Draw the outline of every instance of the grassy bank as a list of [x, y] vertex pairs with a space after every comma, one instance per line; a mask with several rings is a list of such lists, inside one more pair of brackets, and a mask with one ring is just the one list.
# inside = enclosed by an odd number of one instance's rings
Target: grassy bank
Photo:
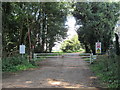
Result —
[[25, 70], [31, 68], [35, 68], [38, 66], [34, 63], [36, 62], [31, 61], [33, 62], [29, 62], [27, 58], [27, 56], [23, 56], [23, 57], [19, 55], [14, 56], [5, 58], [2, 59], [2, 71], [5, 72], [14, 72], [22, 70]]
[[120, 65], [120, 56], [111, 57], [105, 56], [98, 56], [97, 60], [90, 66], [91, 68], [100, 79], [101, 83], [105, 85], [106, 87], [111, 88], [116, 88], [120, 87], [120, 83], [119, 79], [120, 81], [119, 75], [120, 75], [119, 71]]

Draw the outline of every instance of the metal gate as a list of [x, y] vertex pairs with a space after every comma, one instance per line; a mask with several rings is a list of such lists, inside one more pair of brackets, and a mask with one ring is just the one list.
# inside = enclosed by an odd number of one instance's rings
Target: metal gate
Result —
[[89, 61], [90, 65], [96, 58], [96, 55], [93, 55], [93, 53], [81, 53], [83, 54], [75, 53], [34, 53], [34, 60], [36, 60], [38, 58], [81, 58], [79, 57], [84, 58], [89, 58], [90, 59]]

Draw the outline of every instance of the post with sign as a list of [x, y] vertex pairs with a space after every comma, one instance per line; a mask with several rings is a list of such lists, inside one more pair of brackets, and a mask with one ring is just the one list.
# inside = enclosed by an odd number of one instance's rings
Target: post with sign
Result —
[[25, 55], [25, 45], [20, 45], [19, 49], [19, 53], [22, 54], [22, 58], [24, 53]]
[[96, 54], [101, 54], [101, 42], [96, 42], [96, 46], [95, 44], [96, 48]]

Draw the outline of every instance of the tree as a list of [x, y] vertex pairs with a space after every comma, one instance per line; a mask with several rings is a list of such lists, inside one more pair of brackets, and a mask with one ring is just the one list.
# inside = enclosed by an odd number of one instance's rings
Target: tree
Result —
[[119, 42], [119, 38], [117, 34], [115, 32], [115, 39], [116, 37], [115, 45], [116, 51], [116, 55], [120, 55], [120, 51]]
[[[65, 24], [67, 13], [68, 13], [67, 10], [66, 4], [62, 3], [58, 3], [54, 2], [55, 3], [42, 3], [41, 9], [42, 8], [43, 8], [39, 13], [38, 17], [39, 21], [42, 21], [38, 23], [40, 23], [39, 27], [42, 32], [39, 32], [38, 38], [38, 40], [39, 38], [38, 43], [36, 47], [36, 50], [40, 50], [36, 52], [50, 52], [52, 51], [52, 47], [56, 44], [53, 43], [62, 39], [66, 36], [67, 32], [67, 29], [65, 28]], [[40, 14], [43, 13], [43, 15]]]
[[116, 3], [100, 2], [88, 2], [84, 3], [78, 2], [80, 3], [76, 3], [74, 8], [76, 9], [74, 10], [73, 14], [77, 21], [77, 23], [82, 25], [82, 27], [80, 27], [77, 31], [79, 38], [80, 42], [83, 43], [86, 49], [86, 52], [93, 52], [95, 55], [95, 42], [99, 41], [102, 42], [102, 52], [106, 52], [106, 51], [108, 48], [111, 43], [112, 45], [112, 41], [114, 33], [113, 32], [114, 28], [119, 16], [119, 13], [118, 13], [120, 9], [120, 3]]
[[18, 52], [19, 46], [21, 44], [25, 44], [26, 46], [27, 53], [29, 53], [33, 51], [33, 48], [31, 47], [35, 47], [35, 52], [51, 52], [53, 45], [54, 47], [54, 42], [61, 40], [66, 37], [67, 31], [65, 24], [67, 13], [68, 15], [68, 9], [67, 7], [68, 3], [56, 2], [41, 2], [37, 3], [29, 2], [30, 3], [22, 2], [18, 3], [14, 2], [3, 2], [2, 4], [2, 8], [3, 14], [2, 12], [3, 18], [3, 40], [3, 51], [8, 53], [7, 55], [16, 51]]
[[61, 48], [62, 51], [65, 52], [75, 52], [80, 51], [81, 47], [80, 42], [78, 40], [78, 36], [76, 35], [74, 36], [72, 36], [74, 37], [69, 40], [66, 40], [62, 43]]

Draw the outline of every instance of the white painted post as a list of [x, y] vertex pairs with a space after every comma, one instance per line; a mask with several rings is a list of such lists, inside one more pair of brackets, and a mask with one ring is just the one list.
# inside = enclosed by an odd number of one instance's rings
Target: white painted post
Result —
[[34, 60], [36, 60], [37, 54], [34, 53]]
[[93, 53], [91, 53], [90, 56], [90, 65], [93, 61]]
[[90, 54], [90, 63], [91, 65], [92, 58], [92, 54]]

